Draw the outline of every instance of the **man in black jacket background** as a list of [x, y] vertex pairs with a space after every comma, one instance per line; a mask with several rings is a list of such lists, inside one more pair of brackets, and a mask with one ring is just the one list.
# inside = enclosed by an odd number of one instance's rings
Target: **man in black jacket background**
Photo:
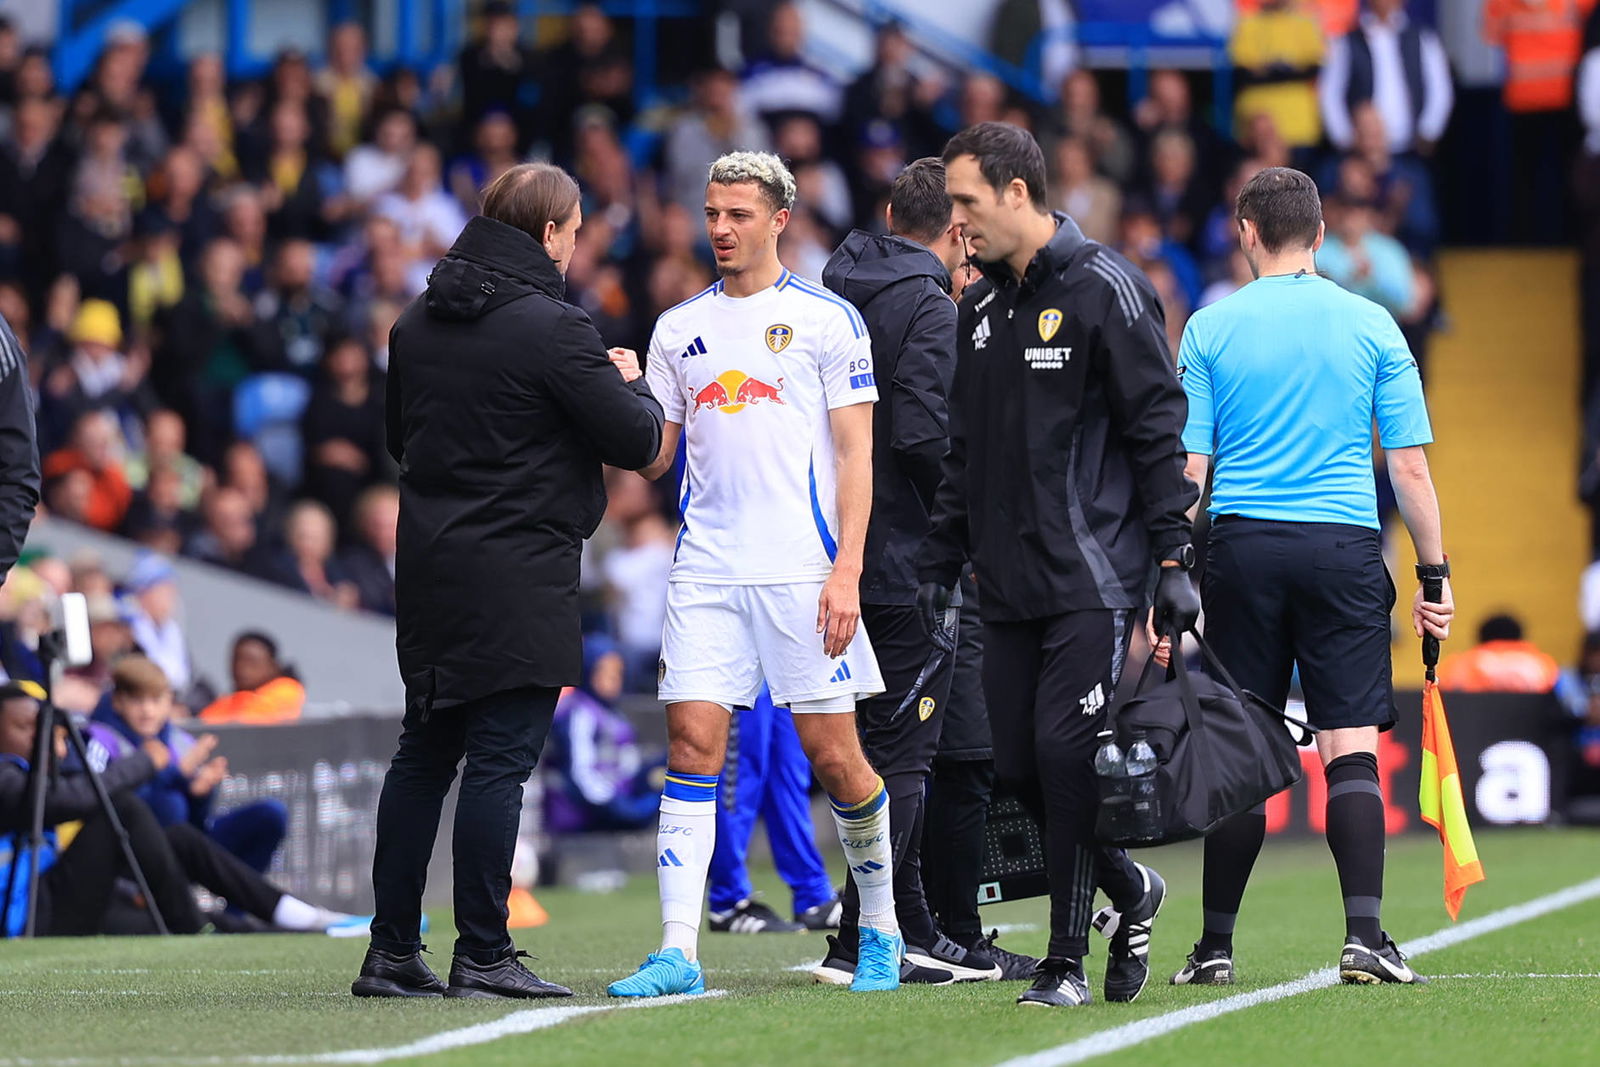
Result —
[[5, 577], [20, 555], [40, 497], [41, 476], [35, 424], [28, 383], [29, 377], [27, 358], [9, 324], [0, 316], [0, 582]]
[[[663, 418], [631, 351], [607, 348], [583, 311], [563, 301], [564, 275], [582, 219], [577, 185], [563, 170], [541, 163], [508, 170], [486, 190], [483, 216], [473, 218], [430, 276], [428, 289], [400, 315], [391, 335], [387, 407], [388, 449], [400, 466], [401, 505], [396, 556], [397, 647], [408, 699], [402, 734], [380, 798], [374, 864], [375, 913], [371, 946], [353, 993], [368, 996], [541, 997], [570, 995], [570, 990], [538, 979], [520, 963], [506, 926], [512, 855], [524, 784], [544, 744], [560, 688], [583, 680], [578, 588], [581, 544], [597, 527], [605, 506], [602, 463], [635, 470], [656, 459]], [[454, 828], [454, 904], [458, 934], [448, 990], [419, 958], [421, 897], [444, 798], [465, 755]]]
[[1098, 800], [1092, 769], [1095, 739], [1122, 668], [1136, 611], [1142, 614], [1159, 563], [1153, 602], [1158, 622], [1188, 629], [1198, 615], [1199, 601], [1186, 572], [1193, 555], [1186, 512], [1199, 492], [1184, 476], [1183, 426], [1187, 407], [1167, 347], [1161, 305], [1147, 278], [1125, 258], [1085, 237], [1069, 217], [1049, 213], [1042, 151], [1029, 133], [1006, 123], [981, 123], [954, 136], [943, 152], [954, 217], [985, 275], [962, 295], [957, 332], [958, 360], [951, 405], [951, 434], [928, 543], [920, 557], [918, 601], [929, 633], [938, 641], [939, 621], [965, 560], [971, 559], [982, 594], [985, 694], [992, 727], [997, 775], [1041, 819], [1052, 900], [1049, 951], [1019, 1003], [1074, 1007], [1091, 999], [1082, 968], [1096, 884], [1105, 889], [1122, 920], [1113, 938], [1105, 986], [1107, 1000], [1132, 1001], [1146, 984], [1149, 927], [1165, 893], [1160, 877], [1119, 850], [1098, 848], [1093, 835]]
[[[866, 321], [882, 395], [873, 412], [873, 506], [867, 532], [861, 588], [862, 617], [872, 637], [887, 691], [857, 705], [865, 754], [882, 776], [889, 796], [896, 912], [907, 946], [903, 982], [993, 979], [1001, 973], [994, 962], [943, 937], [936, 929], [924, 895], [919, 856], [926, 781], [938, 743], [950, 690], [954, 656], [947, 656], [929, 673], [929, 647], [916, 605], [915, 555], [930, 531], [929, 515], [948, 443], [948, 395], [955, 368], [956, 308], [950, 297], [952, 272], [962, 265], [966, 253], [953, 224], [943, 161], [930, 157], [910, 163], [893, 183], [887, 213], [888, 235], [853, 231], [832, 256], [821, 277], [825, 285], [854, 304]], [[847, 874], [839, 936], [819, 969], [839, 972], [837, 979], [853, 973], [860, 902], [854, 879]]]

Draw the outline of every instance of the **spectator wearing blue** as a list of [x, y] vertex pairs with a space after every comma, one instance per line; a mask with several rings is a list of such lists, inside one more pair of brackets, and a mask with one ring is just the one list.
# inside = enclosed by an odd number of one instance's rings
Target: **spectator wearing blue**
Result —
[[1375, 210], [1371, 202], [1340, 196], [1329, 200], [1331, 228], [1317, 256], [1318, 271], [1344, 289], [1379, 304], [1398, 320], [1408, 316], [1416, 300], [1416, 278], [1411, 261], [1400, 241], [1375, 229]]
[[176, 569], [166, 557], [154, 552], [146, 552], [137, 557], [122, 584], [128, 599], [126, 606], [135, 643], [162, 672], [174, 693], [183, 694], [189, 689], [192, 677], [191, 657], [179, 615], [180, 604]]
[[[709, 870], [709, 925], [712, 932], [754, 933], [836, 929], [841, 907], [816, 844], [809, 795], [811, 767], [800, 744], [789, 709], [776, 707], [765, 685], [752, 708], [733, 712], [726, 761], [717, 789], [715, 845]], [[795, 921], [789, 922], [754, 895], [746, 864], [750, 838], [758, 818], [764, 823], [777, 872], [791, 890]]]
[[212, 840], [258, 872], [266, 872], [287, 831], [287, 808], [273, 798], [256, 801], [213, 816], [215, 793], [229, 771], [226, 758], [215, 754], [218, 739], [209, 733], [197, 737], [175, 726], [171, 720], [174, 705], [170, 684], [159, 666], [143, 655], [127, 655], [118, 661], [112, 671], [112, 691], [95, 712], [94, 721], [108, 727], [115, 736], [97, 730], [113, 761], [142, 750], [147, 741], [158, 741], [170, 749], [170, 760], [136, 792], [164, 827], [185, 823], [205, 831]]

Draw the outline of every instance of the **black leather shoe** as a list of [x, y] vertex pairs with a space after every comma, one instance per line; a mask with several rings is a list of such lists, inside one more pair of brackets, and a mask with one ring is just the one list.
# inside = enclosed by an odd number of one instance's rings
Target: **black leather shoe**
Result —
[[457, 954], [453, 960], [448, 987], [443, 995], [454, 998], [556, 998], [573, 996], [572, 991], [564, 986], [542, 980], [521, 962], [521, 958], [532, 958], [527, 952], [516, 951], [490, 964], [480, 964], [465, 956]]
[[357, 997], [440, 997], [445, 994], [446, 986], [421, 959], [420, 952], [405, 954], [395, 954], [369, 947], [361, 968], [360, 975], [350, 989]]

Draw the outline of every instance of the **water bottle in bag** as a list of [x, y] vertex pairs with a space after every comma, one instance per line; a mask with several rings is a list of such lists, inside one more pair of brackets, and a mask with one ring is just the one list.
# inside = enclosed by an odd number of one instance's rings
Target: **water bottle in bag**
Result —
[[1134, 837], [1144, 840], [1153, 840], [1160, 837], [1162, 829], [1160, 800], [1157, 790], [1156, 774], [1158, 765], [1156, 756], [1142, 729], [1133, 729], [1132, 740], [1125, 762], [1125, 770], [1129, 784], [1130, 806], [1130, 832]]
[[1100, 835], [1115, 839], [1124, 837], [1133, 832], [1131, 783], [1128, 764], [1112, 733], [1109, 729], [1100, 732], [1097, 737], [1101, 744], [1095, 755], [1093, 765], [1097, 780], [1102, 808], [1097, 822]]

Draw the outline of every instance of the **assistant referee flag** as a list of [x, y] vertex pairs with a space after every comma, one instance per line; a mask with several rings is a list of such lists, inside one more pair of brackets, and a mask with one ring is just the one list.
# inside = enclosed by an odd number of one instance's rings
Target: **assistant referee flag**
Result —
[[1444, 904], [1453, 922], [1457, 919], [1467, 888], [1485, 878], [1467, 819], [1461, 781], [1441, 695], [1437, 685], [1433, 663], [1429, 663], [1423, 694], [1422, 723], [1422, 760], [1419, 805], [1422, 819], [1437, 829], [1443, 849], [1444, 869]]

